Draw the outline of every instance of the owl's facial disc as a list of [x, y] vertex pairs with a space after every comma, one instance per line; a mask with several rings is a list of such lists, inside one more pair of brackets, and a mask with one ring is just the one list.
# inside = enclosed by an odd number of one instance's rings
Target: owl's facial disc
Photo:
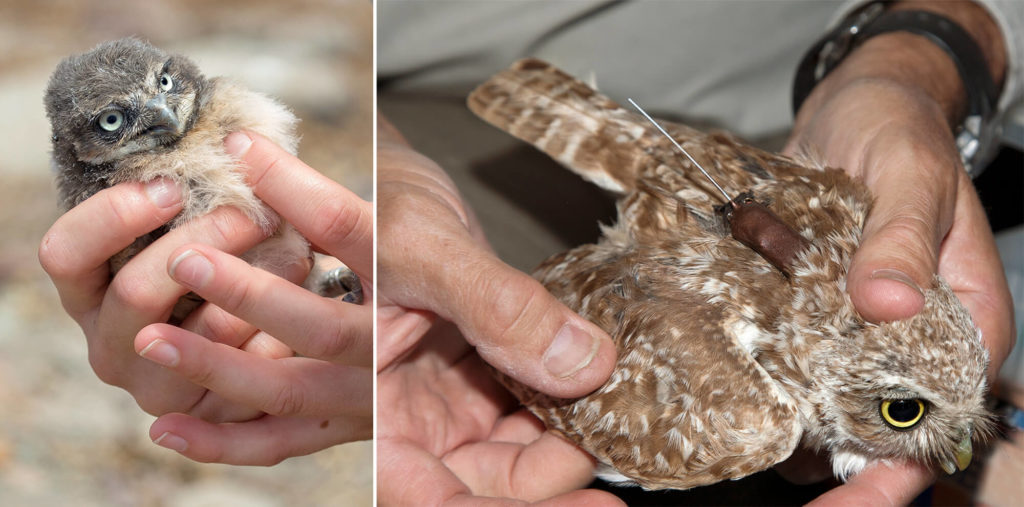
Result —
[[195, 92], [186, 79], [175, 77], [168, 69], [169, 61], [160, 72], [149, 75], [130, 100], [123, 104], [110, 104], [95, 116], [92, 123], [96, 142], [79, 144], [77, 151], [82, 160], [96, 164], [117, 160], [135, 153], [174, 143], [184, 135], [194, 111]]

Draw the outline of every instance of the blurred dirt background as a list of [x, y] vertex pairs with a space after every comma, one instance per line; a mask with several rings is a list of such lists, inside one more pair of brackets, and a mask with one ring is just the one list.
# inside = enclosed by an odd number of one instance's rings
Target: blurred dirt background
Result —
[[50, 73], [63, 56], [84, 51], [105, 40], [134, 34], [160, 47], [191, 56], [208, 76], [225, 75], [282, 100], [302, 119], [300, 157], [369, 200], [372, 187], [372, 5], [370, 0], [177, 2], [169, 0], [37, 1], [0, 0], [0, 171], [0, 390], [0, 505], [196, 506], [211, 505], [369, 505], [372, 500], [372, 446], [366, 442], [344, 445], [267, 468], [196, 464], [150, 442], [146, 432], [153, 418], [141, 412], [127, 393], [99, 382], [89, 367], [82, 331], [60, 308], [57, 295], [35, 257], [39, 240], [58, 215], [48, 158], [50, 130], [41, 99]]

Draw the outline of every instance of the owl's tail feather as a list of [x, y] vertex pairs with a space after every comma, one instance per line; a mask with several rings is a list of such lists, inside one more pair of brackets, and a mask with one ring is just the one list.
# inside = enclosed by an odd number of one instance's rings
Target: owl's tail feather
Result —
[[601, 187], [623, 195], [634, 189], [637, 176], [652, 160], [640, 147], [648, 131], [639, 117], [584, 83], [541, 60], [524, 58], [479, 86], [468, 97], [468, 107], [487, 122], [533, 145], [578, 174]]

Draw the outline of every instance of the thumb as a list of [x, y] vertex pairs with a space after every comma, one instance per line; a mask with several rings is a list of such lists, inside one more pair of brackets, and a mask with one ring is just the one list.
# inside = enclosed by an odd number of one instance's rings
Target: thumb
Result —
[[942, 178], [932, 178], [931, 183], [917, 171], [895, 168], [875, 172], [879, 175], [867, 182], [875, 192], [875, 201], [864, 227], [861, 244], [852, 259], [847, 279], [847, 289], [858, 312], [867, 320], [875, 323], [906, 319], [920, 312], [924, 304], [924, 291], [931, 287], [937, 269], [939, 248], [943, 237], [949, 229], [952, 219], [951, 206], [944, 205], [955, 201], [955, 184], [926, 188], [938, 184]]
[[536, 280], [502, 262], [487, 250], [474, 243], [460, 255], [450, 257], [441, 269], [435, 287], [452, 300], [434, 311], [455, 323], [484, 360], [512, 378], [548, 395], [567, 398], [585, 395], [602, 385], [611, 374], [615, 361], [615, 347], [609, 336], [599, 328], [573, 312], [554, 297]]

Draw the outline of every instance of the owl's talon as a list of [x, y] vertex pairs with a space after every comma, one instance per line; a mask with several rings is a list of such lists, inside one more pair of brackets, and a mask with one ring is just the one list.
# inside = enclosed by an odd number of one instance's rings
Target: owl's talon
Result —
[[324, 297], [336, 298], [340, 297], [341, 301], [358, 305], [363, 303], [364, 299], [361, 282], [359, 278], [352, 270], [345, 266], [341, 266], [321, 274], [315, 285], [315, 292]]

